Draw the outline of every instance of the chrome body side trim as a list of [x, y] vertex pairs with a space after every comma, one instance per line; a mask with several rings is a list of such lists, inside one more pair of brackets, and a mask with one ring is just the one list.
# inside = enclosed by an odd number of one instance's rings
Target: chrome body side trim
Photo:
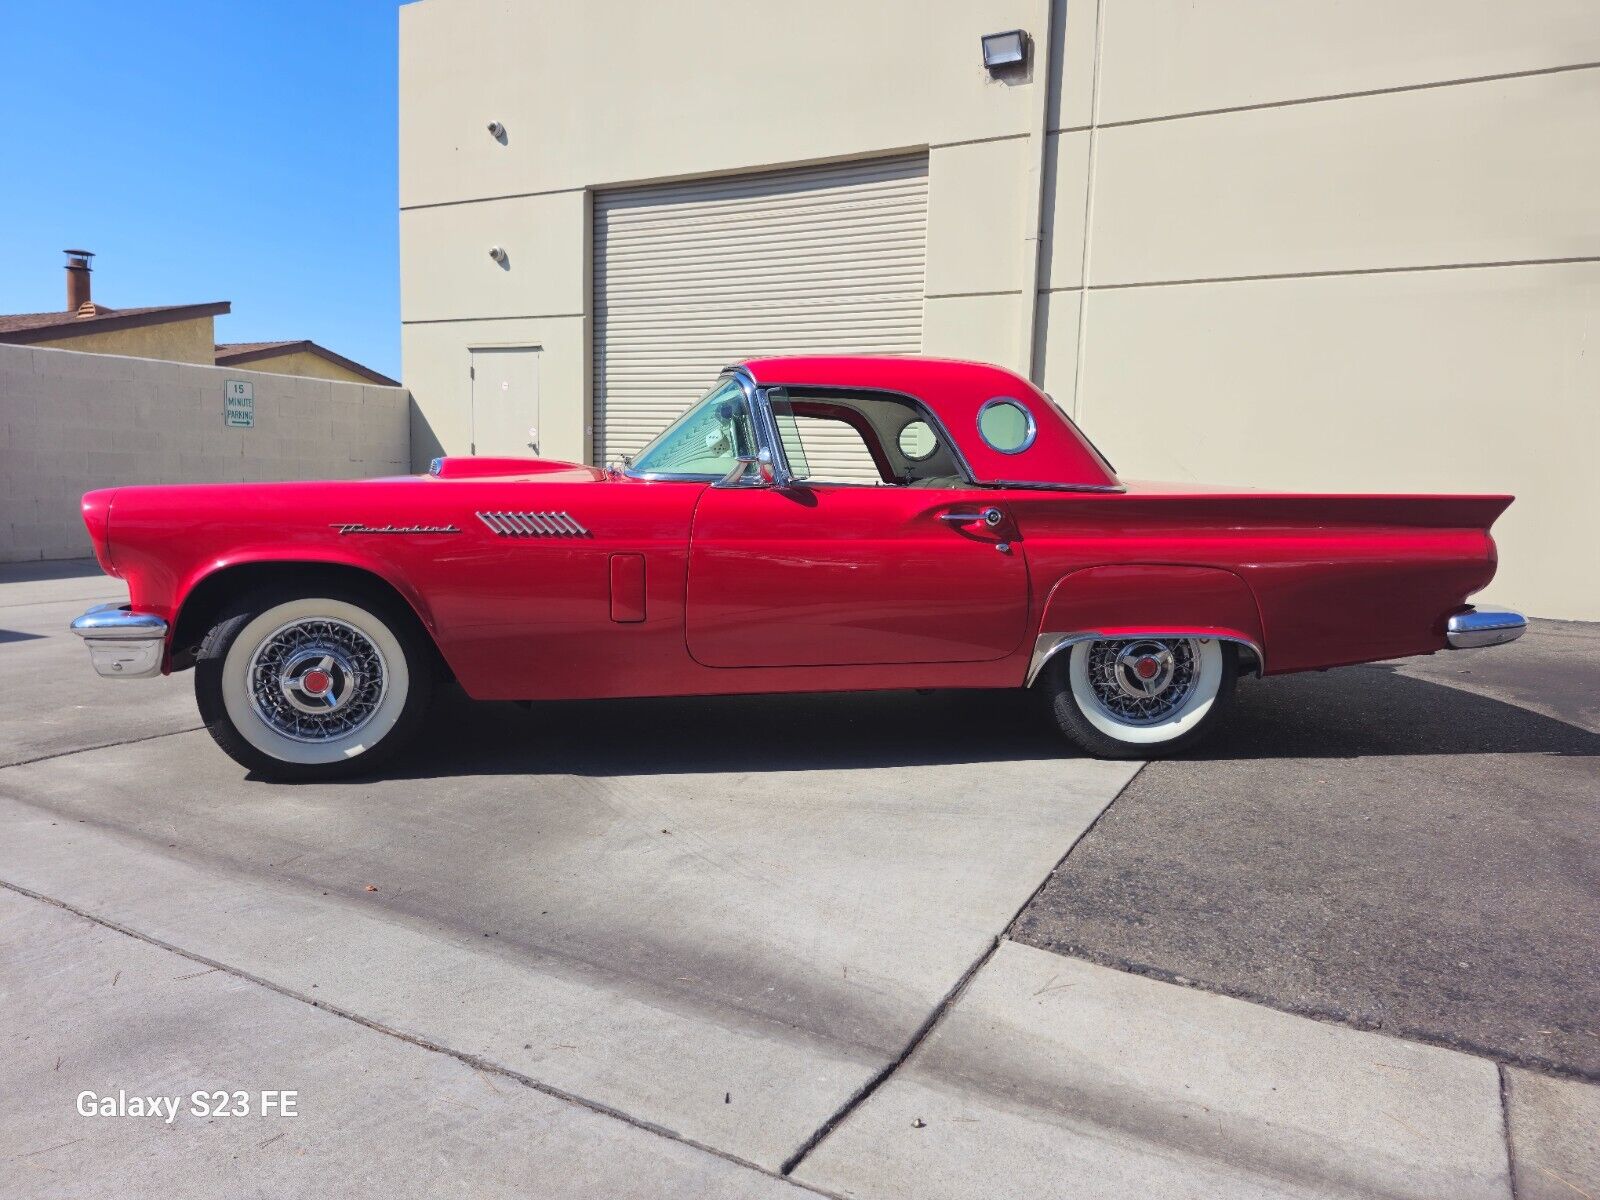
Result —
[[1126, 493], [1127, 487], [1122, 484], [1081, 484], [1026, 481], [1003, 480], [986, 482], [977, 486], [981, 487], [1049, 491], [1112, 494]]
[[1154, 630], [1141, 630], [1135, 633], [1121, 633], [1109, 636], [1105, 631], [1091, 630], [1087, 631], [1043, 633], [1037, 637], [1024, 686], [1031, 687], [1044, 668], [1055, 655], [1077, 643], [1104, 640], [1203, 638], [1211, 637], [1245, 647], [1251, 651], [1256, 661], [1255, 673], [1259, 678], [1264, 672], [1265, 659], [1261, 647], [1251, 640], [1235, 636]]
[[92, 664], [99, 675], [109, 678], [139, 678], [158, 675], [161, 669], [169, 623], [154, 614], [133, 612], [128, 605], [109, 603], [95, 606], [74, 620], [70, 627], [72, 632], [84, 640], [90, 652]]
[[499, 536], [512, 537], [591, 537], [590, 531], [564, 511], [518, 512], [498, 511], [480, 512], [474, 514], [486, 527]]
[[628, 478], [645, 482], [692, 482], [707, 483], [719, 481], [723, 476], [701, 473], [661, 472], [637, 472], [626, 468], [618, 473]]
[[1518, 639], [1526, 630], [1526, 618], [1516, 612], [1470, 610], [1450, 617], [1446, 626], [1446, 637], [1450, 649], [1479, 648], [1507, 643]]

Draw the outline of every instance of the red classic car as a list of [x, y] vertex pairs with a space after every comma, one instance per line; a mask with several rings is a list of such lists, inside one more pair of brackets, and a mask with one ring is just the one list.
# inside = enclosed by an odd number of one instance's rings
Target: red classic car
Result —
[[101, 566], [129, 583], [131, 604], [96, 608], [73, 623], [101, 675], [124, 678], [194, 668], [199, 711], [218, 744], [244, 766], [274, 779], [330, 778], [372, 769], [415, 736], [434, 680], [451, 674], [474, 699], [508, 700], [931, 688], [1033, 688], [1070, 742], [1096, 756], [1158, 757], [1191, 745], [1219, 721], [1239, 673], [1282, 673], [1513, 641], [1526, 626], [1519, 614], [1474, 611], [1465, 600], [1492, 579], [1497, 557], [1488, 531], [1510, 496], [1305, 495], [1121, 482], [1107, 461], [1042, 391], [992, 365], [910, 358], [798, 357], [748, 361], [726, 370], [706, 395], [629, 462], [604, 468], [536, 459], [443, 457], [423, 476], [340, 482], [130, 487], [89, 492], [82, 508]]

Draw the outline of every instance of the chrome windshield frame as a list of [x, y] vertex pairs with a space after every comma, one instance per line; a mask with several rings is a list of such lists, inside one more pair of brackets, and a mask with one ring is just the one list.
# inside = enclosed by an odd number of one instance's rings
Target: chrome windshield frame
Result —
[[770, 388], [755, 386], [753, 378], [742, 368], [738, 368], [751, 383], [758, 441], [768, 452], [773, 476], [771, 481], [761, 485], [776, 488], [786, 488], [795, 484], [797, 480], [785, 454], [770, 401]]

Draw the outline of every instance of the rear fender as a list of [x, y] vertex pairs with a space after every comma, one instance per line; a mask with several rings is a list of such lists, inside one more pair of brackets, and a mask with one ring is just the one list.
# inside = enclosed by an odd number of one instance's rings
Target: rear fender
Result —
[[1265, 671], [1265, 650], [1260, 611], [1249, 586], [1238, 575], [1222, 569], [1158, 564], [1128, 564], [1086, 568], [1067, 574], [1054, 586], [1046, 602], [1025, 684], [1031, 686], [1047, 663], [1057, 654], [1080, 641], [1147, 636], [1218, 638], [1250, 650], [1256, 675]]

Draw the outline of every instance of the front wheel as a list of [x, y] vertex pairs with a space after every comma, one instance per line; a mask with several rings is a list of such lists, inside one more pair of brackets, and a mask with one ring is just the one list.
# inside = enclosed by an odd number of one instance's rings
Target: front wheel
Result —
[[306, 781], [342, 778], [374, 770], [406, 743], [425, 711], [432, 680], [431, 650], [409, 614], [378, 597], [361, 592], [330, 589], [315, 595], [262, 592], [246, 597], [215, 624], [204, 641], [196, 665], [196, 696], [203, 722], [221, 748], [247, 769], [273, 780]]
[[1093, 756], [1118, 759], [1167, 757], [1193, 745], [1214, 729], [1231, 700], [1237, 673], [1237, 647], [1213, 638], [1150, 638], [1079, 641], [1050, 663], [1041, 681], [1055, 721], [1065, 737]]

